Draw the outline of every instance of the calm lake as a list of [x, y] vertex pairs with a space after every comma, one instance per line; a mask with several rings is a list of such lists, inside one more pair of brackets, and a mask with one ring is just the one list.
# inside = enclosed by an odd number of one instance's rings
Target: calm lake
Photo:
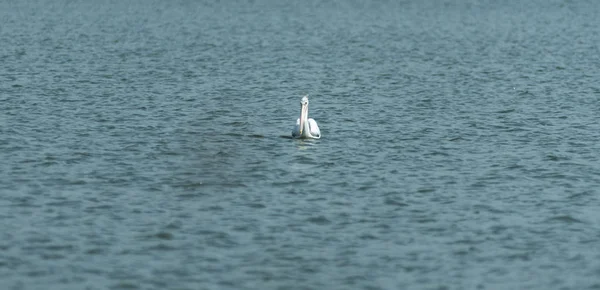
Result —
[[[480, 289], [600, 289], [600, 2], [580, 0], [485, 1], [458, 0], [303, 1], [247, 0], [219, 1], [97, 0], [0, 0], [0, 288], [13, 290], [46, 289]], [[291, 140], [291, 131], [300, 113], [300, 97], [310, 93], [310, 116], [318, 122], [323, 137], [318, 140]]]

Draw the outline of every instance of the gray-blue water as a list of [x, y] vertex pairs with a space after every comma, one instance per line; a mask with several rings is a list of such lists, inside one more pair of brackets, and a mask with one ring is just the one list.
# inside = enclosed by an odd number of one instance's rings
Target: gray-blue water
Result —
[[[0, 289], [600, 289], [600, 34], [600, 1], [468, 1], [339, 1], [220, 1], [0, 0]], [[289, 139], [304, 94], [310, 94], [310, 116], [318, 121], [323, 137], [319, 140], [305, 141]]]

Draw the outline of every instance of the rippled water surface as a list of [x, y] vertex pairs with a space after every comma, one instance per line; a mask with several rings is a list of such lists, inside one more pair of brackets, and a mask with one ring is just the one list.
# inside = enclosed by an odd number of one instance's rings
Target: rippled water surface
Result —
[[[435, 1], [172, 1], [0, 0], [0, 289], [600, 289], [600, 102], [599, 2], [593, 1]], [[310, 94], [310, 116], [318, 120], [323, 139], [303, 141], [289, 138], [303, 94]]]

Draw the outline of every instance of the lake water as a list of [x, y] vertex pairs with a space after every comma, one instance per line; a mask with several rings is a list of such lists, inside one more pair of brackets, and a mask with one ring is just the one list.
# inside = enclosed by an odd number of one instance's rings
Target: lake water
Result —
[[[600, 289], [600, 33], [600, 5], [598, 1], [439, 1], [315, 1], [222, 1], [0, 0], [0, 289]], [[318, 121], [323, 137], [319, 140], [291, 140], [291, 130], [300, 113], [300, 97], [310, 93], [310, 116]]]

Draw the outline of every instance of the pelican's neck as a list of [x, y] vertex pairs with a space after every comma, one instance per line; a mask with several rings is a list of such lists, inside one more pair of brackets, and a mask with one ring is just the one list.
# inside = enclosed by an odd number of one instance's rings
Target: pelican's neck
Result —
[[302, 123], [299, 125], [302, 125], [307, 122], [308, 116], [308, 104], [302, 104], [301, 107], [300, 122]]
[[302, 120], [306, 123], [307, 123], [308, 117], [308, 105], [303, 105], [301, 109], [301, 120]]
[[301, 107], [300, 123], [299, 125], [301, 129], [300, 134], [301, 132], [301, 136], [311, 137], [310, 136], [308, 118], [308, 104], [302, 104]]

